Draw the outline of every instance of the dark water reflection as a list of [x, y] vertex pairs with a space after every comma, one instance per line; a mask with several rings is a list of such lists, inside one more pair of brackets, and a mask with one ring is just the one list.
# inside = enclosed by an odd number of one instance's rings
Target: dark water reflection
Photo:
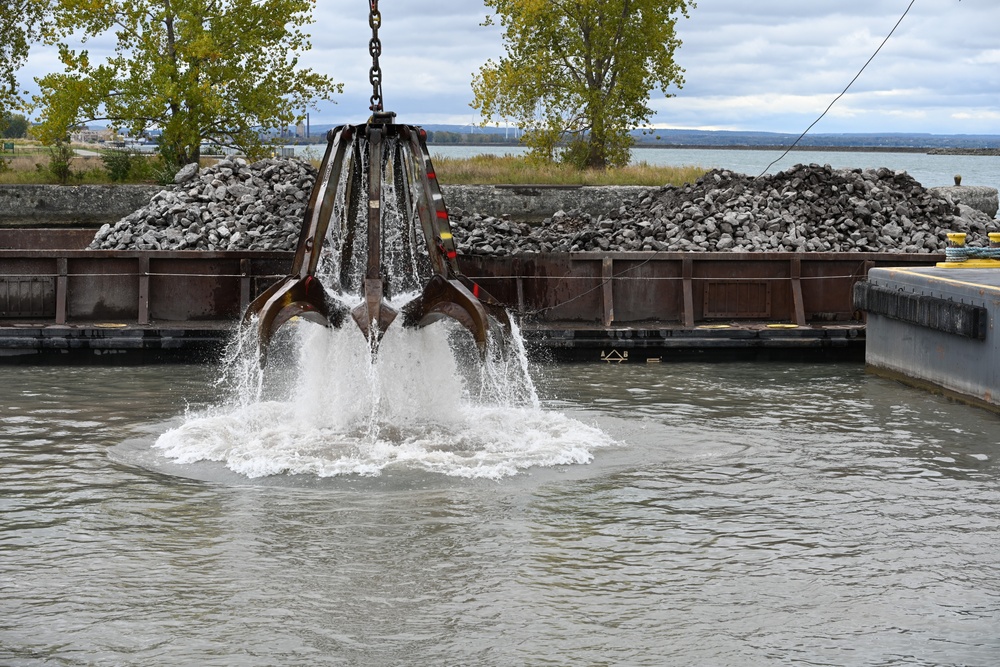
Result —
[[567, 365], [539, 368], [539, 388], [548, 406], [604, 428], [623, 445], [598, 451], [591, 465], [541, 469], [497, 482], [400, 473], [375, 479], [235, 481], [205, 471], [189, 477], [163, 474], [113, 455], [123, 441], [147, 441], [166, 419], [215, 399], [210, 367], [160, 367], [129, 369], [4, 369], [0, 413], [0, 665], [231, 665], [529, 665], [602, 664], [631, 665], [994, 665], [1000, 663], [1000, 417], [865, 375], [858, 365], [667, 364], [646, 366]]

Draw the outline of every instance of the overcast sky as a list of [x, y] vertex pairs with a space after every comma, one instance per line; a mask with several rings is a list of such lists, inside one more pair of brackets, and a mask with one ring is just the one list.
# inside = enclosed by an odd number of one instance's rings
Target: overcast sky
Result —
[[[911, 0], [703, 0], [678, 27], [683, 43], [675, 58], [685, 70], [686, 85], [667, 100], [658, 90], [653, 93], [654, 122], [658, 127], [768, 131], [799, 133], [813, 122], [854, 77], [906, 10]], [[813, 129], [813, 133], [922, 132], [938, 134], [1000, 134], [1000, 0], [915, 0], [910, 13], [851, 89]], [[477, 0], [382, 1], [383, 87], [386, 108], [397, 112], [399, 122], [411, 124], [470, 124], [479, 120], [471, 106], [471, 77], [487, 59], [503, 55], [500, 29], [480, 26], [487, 11]], [[346, 84], [343, 95], [311, 112], [311, 123], [361, 122], [367, 117], [369, 96], [368, 5], [361, 0], [320, 0], [312, 30], [313, 49], [302, 62]], [[36, 52], [24, 74], [25, 81], [54, 67], [48, 52]]]

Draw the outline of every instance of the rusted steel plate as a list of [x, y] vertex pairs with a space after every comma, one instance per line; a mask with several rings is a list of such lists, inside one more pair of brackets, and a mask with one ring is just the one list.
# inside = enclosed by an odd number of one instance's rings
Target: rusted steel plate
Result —
[[682, 264], [680, 260], [661, 262], [638, 259], [625, 260], [612, 258], [611, 273], [613, 288], [615, 322], [672, 321], [680, 322], [683, 301]]
[[703, 290], [704, 294], [703, 312], [705, 319], [771, 319], [771, 285], [769, 281], [742, 281], [720, 280], [706, 282]]
[[47, 301], [43, 312], [21, 308], [0, 313], [6, 319], [28, 318], [45, 320], [51, 319], [58, 323], [108, 320], [146, 324], [152, 320], [187, 321], [234, 319], [240, 316], [247, 300], [254, 297], [287, 272], [292, 253], [258, 252], [214, 252], [180, 251], [173, 252], [44, 250], [0, 250], [0, 282], [27, 281], [54, 281], [54, 306]]
[[[700, 321], [756, 319], [814, 322], [860, 321], [851, 301], [851, 287], [873, 267], [932, 265], [943, 258], [939, 255], [843, 253], [577, 253], [527, 255], [501, 258], [469, 256], [461, 258], [462, 270], [508, 307], [534, 322], [555, 324], [560, 322], [602, 326], [627, 323], [664, 323], [693, 326]], [[239, 317], [247, 299], [255, 297], [289, 270], [292, 253], [265, 252], [0, 250], [0, 278], [11, 280], [42, 278], [55, 280], [56, 304], [68, 322], [93, 319], [196, 321]], [[740, 293], [739, 284], [750, 286]]]
[[850, 293], [854, 283], [865, 277], [869, 268], [880, 266], [929, 266], [942, 259], [934, 254], [828, 253], [575, 253], [527, 255], [509, 258], [462, 257], [462, 271], [483, 284], [499, 300], [537, 322], [601, 322], [607, 325], [606, 314], [613, 314], [612, 323], [664, 322], [692, 325], [702, 321], [760, 319], [795, 323], [857, 321], [862, 316], [853, 309]]
[[133, 321], [138, 319], [139, 260], [134, 257], [110, 258], [92, 258], [84, 257], [67, 258], [66, 320], [99, 320], [103, 319]]
[[0, 228], [0, 249], [46, 249], [81, 250], [86, 248], [93, 239], [96, 229], [76, 229], [14, 228], [8, 229]]
[[160, 259], [152, 256], [149, 267], [150, 283], [150, 318], [154, 320], [185, 321], [239, 317], [242, 313], [240, 306], [240, 285], [242, 276], [240, 258], [201, 260], [197, 258], [170, 258]]
[[0, 276], [0, 318], [49, 318], [55, 316], [56, 308], [55, 290], [56, 286], [55, 277], [33, 276], [29, 277], [7, 276]]

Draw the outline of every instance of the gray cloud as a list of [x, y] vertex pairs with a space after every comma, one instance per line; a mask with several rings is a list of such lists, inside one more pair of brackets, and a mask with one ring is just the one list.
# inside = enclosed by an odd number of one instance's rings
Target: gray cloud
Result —
[[[686, 85], [668, 100], [657, 90], [651, 103], [658, 113], [653, 122], [665, 127], [699, 127], [793, 132], [805, 129], [847, 85], [906, 9], [908, 0], [702, 0], [689, 19], [680, 21], [677, 27], [684, 44], [676, 56], [685, 71]], [[895, 34], [842, 100], [813, 131], [820, 132], [880, 132], [899, 131], [1000, 134], [1000, 48], [994, 35], [1000, 23], [1000, 4], [995, 0], [918, 0]], [[435, 2], [392, 2], [382, 1], [383, 87], [387, 107], [397, 112], [402, 122], [422, 123], [451, 122], [465, 124], [473, 121], [471, 77], [484, 62], [503, 54], [499, 28], [480, 26], [487, 12], [482, 4], [465, 0], [439, 0]], [[313, 47], [302, 63], [345, 83], [345, 91], [334, 104], [324, 103], [312, 113], [313, 123], [358, 122], [368, 115], [370, 55], [367, 4], [352, 0], [321, 0], [311, 27]], [[29, 61], [26, 80], [54, 66], [50, 52], [36, 52]]]
[[[685, 45], [677, 57], [687, 71], [687, 84], [676, 99], [660, 102], [661, 122], [673, 125], [792, 131], [805, 128], [843, 90], [889, 32], [909, 3], [905, 0], [881, 0], [841, 2], [765, 2], [743, 3], [721, 0], [710, 5], [706, 1], [678, 28]], [[815, 131], [846, 132], [922, 131], [944, 133], [1000, 133], [998, 62], [994, 31], [1000, 19], [1000, 5], [989, 0], [919, 0], [887, 44]]]

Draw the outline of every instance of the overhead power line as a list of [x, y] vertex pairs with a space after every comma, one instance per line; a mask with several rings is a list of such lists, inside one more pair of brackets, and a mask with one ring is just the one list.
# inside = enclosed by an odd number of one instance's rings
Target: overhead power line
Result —
[[902, 22], [913, 6], [916, 0], [911, 0], [909, 4], [894, 26], [875, 51], [864, 64], [858, 72], [839, 95], [832, 101], [819, 117], [814, 120], [784, 152], [777, 158], [769, 164], [764, 169], [757, 177], [758, 178], [766, 173], [775, 164], [784, 158], [804, 137], [830, 110], [848, 91], [861, 75], [889, 40]]

